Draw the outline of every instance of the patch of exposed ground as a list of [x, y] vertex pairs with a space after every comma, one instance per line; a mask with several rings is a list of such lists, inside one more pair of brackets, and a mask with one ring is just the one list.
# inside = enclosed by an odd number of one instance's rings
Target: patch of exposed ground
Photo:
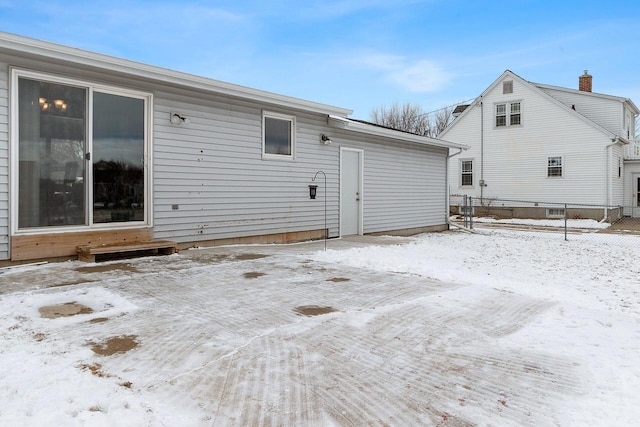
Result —
[[77, 280], [73, 280], [73, 281], [59, 283], [55, 284], [47, 285], [48, 288], [61, 287], [78, 285], [93, 282], [92, 280], [88, 280], [81, 279]]
[[102, 343], [91, 343], [93, 344], [91, 348], [94, 353], [104, 356], [110, 356], [116, 353], [125, 353], [137, 347], [139, 343], [136, 341], [137, 335], [128, 335], [126, 336], [111, 337]]
[[260, 277], [266, 275], [266, 273], [260, 272], [247, 272], [243, 274], [244, 278], [248, 279], [252, 279]]
[[84, 364], [80, 365], [80, 369], [84, 371], [90, 371], [94, 376], [102, 378], [109, 377], [112, 375], [105, 374], [103, 370], [102, 369], [102, 365], [98, 363], [93, 363], [95, 364], [87, 365], [89, 364]]
[[101, 273], [113, 271], [122, 271], [132, 273], [137, 273], [139, 270], [135, 267], [129, 263], [115, 263], [113, 264], [102, 264], [83, 267], [79, 267], [75, 269], [77, 272], [84, 273]]
[[299, 306], [294, 309], [297, 313], [308, 317], [321, 315], [337, 311], [337, 310], [331, 307], [325, 306], [324, 307], [320, 306], [312, 305], [307, 306]]
[[41, 317], [46, 318], [52, 319], [62, 317], [68, 317], [83, 314], [89, 314], [93, 312], [91, 308], [78, 303], [74, 301], [56, 305], [40, 307], [39, 310]]
[[99, 318], [95, 318], [90, 320], [89, 323], [101, 323], [105, 322], [109, 320], [109, 318], [101, 317]]
[[269, 257], [270, 255], [261, 254], [255, 253], [246, 253], [242, 254], [238, 254], [234, 256], [234, 259], [239, 260], [254, 260]]
[[335, 277], [327, 279], [327, 281], [339, 283], [337, 282], [346, 282], [351, 280], [349, 278], [339, 277]]

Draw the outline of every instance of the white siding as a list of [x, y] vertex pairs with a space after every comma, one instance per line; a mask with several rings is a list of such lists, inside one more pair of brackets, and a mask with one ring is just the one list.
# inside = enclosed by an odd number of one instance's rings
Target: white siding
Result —
[[624, 166], [623, 161], [625, 148], [619, 145], [611, 146], [611, 155], [610, 160], [611, 164], [610, 168], [611, 184], [611, 196], [609, 204], [612, 206], [622, 206], [624, 203]]
[[9, 259], [9, 166], [8, 151], [9, 147], [8, 134], [8, 125], [9, 121], [8, 112], [8, 65], [0, 62], [0, 260]]
[[363, 210], [363, 230], [365, 234], [385, 231], [424, 227], [445, 224], [447, 219], [446, 211], [446, 160], [447, 150], [403, 144], [389, 144], [382, 140], [370, 137], [363, 141], [362, 135], [338, 133], [334, 140], [344, 147], [364, 149]]
[[[338, 160], [336, 147], [320, 144], [321, 123], [327, 117], [266, 108], [270, 111], [296, 115], [296, 160], [262, 160], [261, 129], [262, 108], [254, 104], [223, 98], [197, 102], [181, 96], [163, 93], [156, 96], [154, 114], [154, 235], [159, 238], [169, 238], [184, 242], [320, 229], [324, 228], [324, 204], [308, 198], [308, 185], [318, 169], [327, 172], [327, 207], [330, 236], [338, 236]], [[175, 126], [169, 123], [169, 111], [178, 111], [190, 119], [190, 124]], [[324, 189], [319, 189], [320, 201], [324, 196]]]
[[[339, 235], [339, 146], [365, 149], [363, 211], [365, 233], [445, 224], [445, 196], [446, 150], [391, 143], [380, 138], [366, 137], [361, 134], [327, 127], [325, 115], [315, 115], [265, 107], [269, 111], [296, 115], [296, 160], [268, 160], [261, 157], [261, 107], [254, 104], [223, 98], [195, 102], [190, 98], [175, 94], [157, 93], [155, 98], [154, 119], [154, 236], [186, 242], [318, 229], [324, 228], [324, 178], [320, 173], [315, 183], [320, 186], [317, 200], [309, 200], [308, 186], [318, 169], [327, 174], [327, 222], [331, 237]], [[187, 125], [174, 126], [169, 123], [169, 111], [178, 111], [191, 120]], [[320, 133], [329, 134], [334, 142], [330, 145], [320, 144]]]
[[622, 113], [623, 105], [620, 101], [587, 93], [582, 93], [578, 91], [567, 91], [545, 88], [540, 88], [545, 92], [570, 108], [574, 105], [577, 112], [616, 135], [625, 136], [626, 132], [623, 133]]
[[[482, 173], [480, 164], [484, 163], [484, 179], [487, 185], [482, 191], [484, 197], [504, 199], [574, 203], [605, 204], [607, 188], [605, 176], [606, 162], [606, 145], [610, 142], [604, 134], [542, 95], [532, 87], [514, 79], [513, 94], [502, 95], [502, 84], [499, 84], [482, 99], [483, 106], [473, 106], [450, 127], [443, 137], [447, 141], [471, 145], [471, 149], [450, 160], [450, 194], [468, 194], [479, 198], [481, 193], [478, 181]], [[494, 104], [518, 100], [522, 102], [522, 126], [494, 128]], [[460, 187], [460, 158], [474, 158], [474, 188]], [[547, 178], [547, 158], [552, 156], [563, 156], [563, 178]], [[480, 149], [481, 109], [484, 109], [484, 157]]]

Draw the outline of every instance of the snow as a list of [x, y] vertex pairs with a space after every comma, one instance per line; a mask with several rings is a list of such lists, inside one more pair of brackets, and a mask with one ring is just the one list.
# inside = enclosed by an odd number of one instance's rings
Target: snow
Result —
[[[359, 419], [366, 423], [446, 425], [460, 420], [477, 425], [634, 425], [640, 417], [637, 394], [640, 389], [640, 237], [596, 233], [574, 234], [566, 242], [561, 234], [494, 229], [473, 234], [460, 232], [431, 233], [409, 238], [387, 237], [330, 241], [326, 252], [318, 242], [305, 245], [272, 245], [192, 250], [178, 255], [105, 263], [113, 269], [73, 262], [0, 269], [0, 425], [139, 426], [275, 424], [284, 425], [345, 425]], [[114, 335], [136, 334], [140, 347], [107, 357], [94, 354], [90, 346]], [[53, 319], [41, 318], [39, 307], [75, 302], [91, 308], [91, 313]], [[338, 311], [305, 319], [287, 307], [315, 303], [336, 307]], [[250, 283], [242, 273], [265, 272]], [[265, 257], [238, 257], [258, 252]]]
[[[565, 228], [565, 219], [537, 219], [515, 218], [509, 218], [499, 219], [488, 217], [474, 217], [472, 222], [488, 224], [502, 224], [525, 225], [544, 227], [548, 227]], [[603, 221], [598, 221], [591, 219], [567, 219], [566, 226], [570, 228], [593, 229], [605, 229], [609, 228], [611, 224]], [[455, 216], [450, 219], [461, 220], [462, 217]]]

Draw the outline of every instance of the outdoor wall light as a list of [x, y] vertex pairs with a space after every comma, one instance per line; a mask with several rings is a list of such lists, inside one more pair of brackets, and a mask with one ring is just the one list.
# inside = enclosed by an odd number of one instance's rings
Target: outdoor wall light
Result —
[[170, 115], [170, 120], [172, 124], [177, 125], [182, 124], [186, 124], [190, 123], [190, 119], [175, 112], [171, 112]]
[[321, 142], [322, 142], [326, 145], [328, 145], [332, 143], [332, 140], [326, 135], [325, 134], [321, 134], [320, 138]]
[[308, 186], [309, 188], [309, 193], [310, 199], [316, 199], [316, 197], [318, 185], [317, 185], [312, 184]]

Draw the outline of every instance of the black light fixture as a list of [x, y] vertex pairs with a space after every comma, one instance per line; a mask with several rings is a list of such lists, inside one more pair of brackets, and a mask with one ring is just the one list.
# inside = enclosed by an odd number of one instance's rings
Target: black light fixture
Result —
[[316, 197], [318, 185], [311, 184], [307, 187], [309, 187], [309, 193], [310, 199], [316, 199]]
[[[320, 172], [324, 177], [324, 237], [324, 248], [326, 252], [327, 246], [328, 231], [327, 224], [327, 194], [326, 196], [327, 181], [326, 172], [319, 170], [321, 171], [317, 171], [311, 181], [314, 182]], [[309, 191], [310, 199], [316, 199], [318, 185], [314, 184], [309, 184]]]

